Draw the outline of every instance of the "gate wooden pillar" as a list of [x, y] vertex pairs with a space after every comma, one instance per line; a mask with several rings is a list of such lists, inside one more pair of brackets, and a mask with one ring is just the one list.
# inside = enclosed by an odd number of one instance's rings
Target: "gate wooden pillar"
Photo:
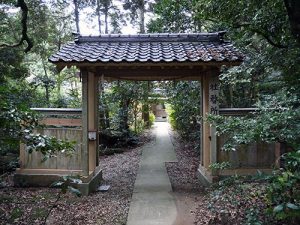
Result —
[[[213, 175], [209, 169], [209, 164], [217, 162], [217, 145], [216, 130], [214, 126], [203, 119], [202, 122], [201, 145], [201, 164], [199, 169], [200, 174], [209, 182], [213, 182]], [[204, 119], [208, 114], [217, 115], [219, 114], [219, 70], [215, 69], [209, 74], [203, 75], [201, 84], [202, 94], [202, 110], [201, 114]]]
[[95, 73], [86, 71], [81, 71], [82, 77], [82, 124], [83, 138], [82, 142], [83, 154], [82, 158], [83, 166], [83, 175], [88, 176], [92, 173], [99, 164], [98, 156], [99, 148], [98, 122], [98, 117], [99, 119], [98, 112], [99, 91], [98, 84], [99, 80]]

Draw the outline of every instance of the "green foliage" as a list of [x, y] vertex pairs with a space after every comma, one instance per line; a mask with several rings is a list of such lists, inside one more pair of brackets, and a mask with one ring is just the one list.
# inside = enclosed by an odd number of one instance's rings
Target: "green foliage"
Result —
[[[60, 90], [56, 98], [51, 98], [51, 92], [54, 90], [53, 85], [58, 86], [62, 84], [64, 78], [53, 76], [56, 74], [54, 66], [48, 63], [48, 58], [50, 54], [60, 48], [61, 44], [70, 39], [70, 19], [72, 18], [65, 14], [64, 3], [60, 1], [56, 1], [46, 4], [36, 1], [26, 2], [29, 10], [29, 14], [27, 22], [27, 34], [34, 39], [34, 46], [28, 54], [23, 54], [23, 48], [1, 45], [0, 50], [0, 154], [5, 155], [9, 153], [18, 153], [20, 140], [26, 144], [30, 152], [34, 150], [42, 152], [46, 159], [57, 154], [60, 151], [72, 152], [74, 143], [64, 141], [38, 134], [32, 131], [37, 128], [37, 117], [28, 108], [35, 106], [43, 107], [51, 105], [50, 100], [57, 105], [65, 105], [61, 100]], [[8, 44], [17, 43], [20, 38], [18, 33], [21, 31], [20, 20], [20, 12], [15, 13], [10, 11], [16, 1], [5, 1], [1, 3], [0, 18], [0, 33], [2, 38], [1, 42]], [[61, 74], [70, 76], [70, 72]], [[45, 89], [45, 94], [40, 90]], [[54, 5], [58, 7], [50, 8]], [[59, 20], [62, 16], [64, 20]]]
[[259, 220], [259, 216], [260, 210], [256, 207], [255, 206], [251, 207], [251, 208], [247, 210], [246, 215], [246, 221], [245, 225], [263, 225], [263, 223]]
[[3, 107], [0, 114], [1, 128], [1, 132], [2, 136], [1, 140], [0, 151], [3, 153], [8, 150], [12, 147], [17, 148], [18, 144], [20, 140], [27, 145], [27, 150], [31, 153], [33, 150], [41, 152], [45, 157], [44, 160], [50, 157], [54, 156], [59, 152], [64, 152], [71, 153], [74, 149], [74, 142], [64, 141], [60, 140], [53, 137], [49, 137], [45, 135], [35, 134], [33, 130], [37, 128], [38, 122], [37, 118], [32, 112], [23, 110], [13, 107]]
[[[257, 176], [248, 177], [234, 176], [223, 179], [213, 186], [213, 190], [210, 192], [211, 202], [209, 208], [214, 212], [220, 212], [220, 210], [224, 210], [231, 205], [233, 205], [238, 208], [239, 207], [249, 206], [239, 213], [245, 213], [245, 224], [298, 224], [300, 216], [300, 151], [293, 151], [282, 156], [283, 162], [284, 163], [283, 168], [274, 170], [272, 175], [265, 175], [259, 172]], [[220, 203], [221, 201], [224, 208], [220, 208]], [[248, 205], [255, 204], [255, 206], [250, 206]]]
[[201, 24], [195, 20], [195, 12], [193, 8], [196, 2], [195, 0], [189, 1], [191, 0], [183, 0], [179, 1], [175, 0], [162, 0], [157, 3], [154, 7], [154, 12], [156, 16], [152, 19], [150, 21], [147, 25], [149, 32], [156, 33], [168, 33], [193, 32], [201, 30]]
[[209, 168], [213, 170], [223, 170], [231, 167], [231, 163], [229, 162], [223, 162], [221, 163], [213, 163], [209, 165]]
[[170, 96], [167, 102], [171, 105], [171, 109], [168, 107], [169, 120], [173, 128], [177, 129], [182, 136], [191, 140], [200, 140], [200, 125], [199, 120], [200, 122], [200, 92], [201, 90], [199, 82], [178, 82], [173, 87], [172, 83], [166, 83], [167, 94]]
[[10, 216], [9, 221], [12, 222], [13, 222], [22, 216], [24, 212], [23, 211], [23, 210], [17, 207], [13, 209]]
[[26, 144], [27, 148], [25, 149], [30, 153], [34, 152], [32, 151], [37, 151], [41, 152], [44, 156], [43, 161], [46, 161], [48, 158], [57, 156], [58, 153], [67, 153], [65, 154], [70, 155], [72, 154], [74, 150], [74, 146], [75, 142], [64, 141], [57, 138], [39, 134], [33, 134], [32, 131], [25, 129], [22, 133], [23, 137], [22, 141]]
[[26, 75], [27, 71], [26, 67], [22, 64], [22, 62], [24, 58], [24, 54], [17, 49], [11, 48], [5, 48], [1, 49], [0, 47], [0, 84], [5, 81], [5, 79], [11, 78], [13, 79], [24, 78]]
[[[278, 0], [268, 0], [264, 1], [252, 0], [248, 1], [244, 0], [240, 1], [230, 0], [222, 0], [217, 2], [212, 0], [201, 0], [197, 1], [198, 19], [201, 20], [206, 20], [211, 22], [211, 30], [215, 27], [222, 27], [228, 29], [236, 35], [243, 41], [247, 38], [249, 42], [255, 32], [258, 35], [262, 38], [267, 40], [271, 43], [280, 46], [290, 43], [290, 30], [286, 10], [284, 5], [284, 1]], [[273, 19], [276, 14], [276, 20]]]
[[76, 188], [74, 188], [74, 185], [83, 183], [79, 176], [63, 176], [60, 181], [58, 181], [54, 183], [50, 186], [55, 187], [56, 187], [60, 188], [61, 192], [62, 193], [64, 194], [68, 192], [72, 193], [79, 197], [81, 196], [81, 192]]
[[269, 205], [269, 209], [268, 212], [275, 215], [277, 219], [282, 220], [287, 220], [295, 222], [300, 220], [300, 157], [300, 149], [286, 154], [282, 156], [285, 165], [283, 169], [275, 172], [270, 180], [270, 185], [267, 190], [267, 197]]
[[279, 96], [274, 96], [266, 97], [265, 102], [261, 102], [257, 104], [257, 111], [245, 117], [229, 117], [208, 115], [208, 121], [215, 124], [217, 131], [217, 135], [226, 135], [227, 139], [225, 144], [223, 147], [224, 150], [236, 150], [236, 147], [241, 144], [247, 144], [254, 141], [261, 141], [270, 143], [275, 142], [284, 142], [292, 144], [295, 143], [299, 143], [300, 129], [299, 123], [300, 119], [300, 109], [296, 106], [298, 101], [297, 97], [292, 95], [288, 90]]
[[[102, 107], [106, 107], [110, 110], [109, 117], [110, 129], [117, 130], [123, 132], [128, 133], [130, 127], [134, 132], [139, 133], [144, 127], [144, 123], [142, 119], [142, 104], [149, 104], [148, 99], [149, 90], [149, 86], [148, 82], [131, 82], [121, 81], [119, 82], [115, 82], [105, 87], [105, 89], [101, 96], [100, 102], [106, 102], [106, 105]], [[100, 108], [103, 114], [106, 109], [104, 108]]]
[[149, 125], [150, 127], [154, 124], [155, 120], [155, 115], [151, 112], [150, 111], [149, 120]]
[[[284, 2], [279, 0], [273, 1], [260, 1], [253, 0], [249, 1], [221, 1], [217, 2], [211, 1], [198, 1], [197, 6], [199, 12], [198, 16], [199, 20], [206, 20], [211, 22], [206, 28], [212, 29], [216, 26], [223, 27], [230, 30], [230, 36], [240, 47], [246, 54], [245, 62], [240, 67], [224, 68], [221, 78], [222, 84], [222, 92], [221, 105], [228, 107], [257, 107], [258, 111], [248, 116], [236, 118], [231, 117], [209, 116], [208, 120], [216, 125], [218, 134], [226, 135], [227, 139], [224, 149], [230, 150], [235, 150], [239, 144], [246, 144], [255, 141], [273, 142], [277, 141], [282, 142], [286, 142], [292, 145], [299, 143], [299, 137], [300, 129], [299, 125], [300, 120], [299, 113], [299, 74], [300, 70], [299, 57], [299, 48], [291, 34]], [[273, 20], [275, 14], [277, 19]]]

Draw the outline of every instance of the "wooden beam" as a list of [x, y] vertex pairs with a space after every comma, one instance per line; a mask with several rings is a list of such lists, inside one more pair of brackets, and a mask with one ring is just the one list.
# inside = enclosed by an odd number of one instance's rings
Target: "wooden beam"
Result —
[[[219, 113], [219, 83], [218, 77], [219, 73], [218, 69], [211, 72], [210, 76], [203, 76], [202, 85], [202, 116], [205, 117], [209, 114], [218, 115]], [[210, 164], [217, 162], [217, 145], [216, 132], [215, 127], [207, 122], [202, 122], [202, 140], [203, 162], [203, 166], [208, 169]]]
[[83, 175], [88, 176], [89, 172], [89, 155], [88, 136], [88, 89], [88, 72], [86, 71], [81, 71], [82, 77], [82, 136], [83, 134], [82, 141], [82, 163], [83, 169], [82, 167], [83, 173]]
[[94, 73], [90, 72], [88, 72], [88, 112], [87, 110], [88, 118], [88, 132], [92, 131], [96, 132], [96, 140], [88, 140], [89, 161], [89, 171], [94, 171], [97, 165], [96, 161], [97, 159], [97, 151], [98, 145], [97, 147], [98, 133], [98, 123], [97, 125], [98, 117], [97, 113], [98, 109], [97, 99], [98, 97], [98, 77], [96, 77]]
[[129, 67], [120, 69], [112, 68], [105, 69], [101, 68], [97, 68], [100, 72], [97, 73], [105, 76], [112, 77], [120, 78], [125, 77], [145, 77], [149, 76], [152, 77], [154, 76], [161, 79], [175, 78], [194, 77], [192, 76], [199, 77], [202, 75], [207, 75], [216, 70], [217, 67], [211, 67], [204, 70], [201, 66], [195, 67], [192, 69], [186, 66], [177, 68], [169, 66], [170, 67], [158, 67], [156, 66], [149, 69], [142, 67]]
[[76, 119], [60, 118], [44, 118], [41, 120], [39, 120], [39, 124], [42, 124], [48, 126], [50, 125], [55, 126], [81, 126], [82, 124], [82, 119]]
[[[214, 115], [218, 115], [219, 113], [219, 71], [214, 71], [214, 75], [213, 73], [209, 78], [209, 99], [208, 97], [209, 103], [209, 113]], [[217, 145], [216, 128], [214, 124], [210, 124], [210, 164], [218, 162], [217, 161]], [[213, 175], [215, 175], [213, 169]]]
[[[207, 169], [210, 163], [210, 128], [208, 122], [205, 122], [203, 118], [202, 120], [202, 150], [203, 162], [203, 166]], [[206, 117], [206, 116], [209, 112], [209, 78], [206, 76], [204, 76], [202, 80], [202, 117]]]
[[41, 174], [39, 175], [50, 174], [68, 175], [72, 174], [73, 175], [80, 174], [80, 175], [82, 174], [82, 170], [76, 170], [58, 169], [25, 169], [19, 168], [21, 169], [17, 169], [16, 172], [18, 174]]
[[201, 76], [195, 77], [197, 76], [191, 76], [173, 77], [171, 76], [162, 78], [162, 77], [157, 76], [153, 76], [133, 77], [135, 76], [127, 77], [111, 77], [107, 76], [103, 78], [108, 82], [111, 81], [121, 80], [130, 81], [169, 81], [175, 81], [173, 80], [180, 81], [199, 81], [201, 80]]
[[78, 108], [29, 108], [32, 110], [36, 112], [40, 113], [44, 115], [81, 115], [82, 113], [82, 109]]
[[92, 67], [96, 68], [97, 67], [116, 67], [114, 68], [123, 67], [129, 67], [136, 66], [141, 67], [141, 66], [145, 67], [150, 66], [203, 66], [215, 66], [220, 67], [224, 65], [229, 67], [233, 66], [237, 66], [241, 64], [243, 62], [241, 61], [234, 61], [230, 62], [228, 61], [220, 62], [216, 61], [202, 62], [203, 61], [197, 62], [78, 62], [75, 61], [71, 62], [52, 62], [55, 64], [60, 68], [63, 68], [69, 65], [78, 67], [79, 69], [86, 70]]
[[264, 173], [271, 174], [273, 170], [274, 169], [268, 168], [261, 168], [258, 167], [254, 168], [246, 168], [228, 169], [220, 170], [219, 172], [219, 176], [224, 176], [241, 175], [253, 175], [257, 174], [257, 171], [260, 171]]
[[214, 73], [215, 70], [220, 68], [214, 66], [210, 67], [206, 67], [205, 71], [202, 66], [193, 67], [187, 66], [183, 66], [177, 68], [173, 66], [163, 67], [159, 67], [157, 66], [148, 68], [142, 67], [136, 67], [125, 67], [117, 69], [109, 67], [97, 67], [97, 76], [104, 76], [106, 80], [124, 80], [147, 81], [152, 81], [159, 80], [157, 81], [172, 80], [201, 80], [201, 76], [209, 76]]

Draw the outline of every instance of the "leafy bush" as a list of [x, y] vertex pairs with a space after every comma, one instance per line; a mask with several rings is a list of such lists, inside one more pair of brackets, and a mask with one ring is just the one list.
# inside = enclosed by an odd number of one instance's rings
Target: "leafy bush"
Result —
[[231, 163], [227, 161], [228, 162], [222, 162], [220, 163], [216, 162], [218, 163], [213, 163], [209, 165], [209, 168], [213, 170], [223, 170], [231, 167]]
[[151, 112], [149, 115], [149, 123], [150, 127], [154, 124], [155, 120], [155, 115]]
[[18, 151], [20, 141], [26, 144], [27, 149], [30, 153], [33, 151], [37, 151], [41, 152], [44, 156], [44, 160], [50, 157], [54, 156], [59, 152], [66, 152], [71, 153], [74, 149], [74, 142], [65, 141], [39, 134], [35, 134], [33, 130], [38, 126], [38, 120], [36, 115], [32, 112], [28, 110], [22, 109], [9, 105], [3, 106], [0, 115], [1, 134], [0, 145], [0, 151], [2, 154], [6, 154], [11, 151], [11, 147]]
[[199, 124], [200, 118], [200, 92], [201, 90], [199, 82], [177, 82], [176, 86], [166, 85], [167, 91], [170, 97], [168, 101], [169, 105], [167, 108], [167, 112], [169, 116], [169, 121], [173, 128], [177, 130], [181, 136], [192, 141], [195, 140], [199, 140], [200, 136], [200, 122]]
[[300, 222], [300, 149], [286, 154], [282, 156], [284, 163], [284, 168], [275, 172], [270, 181], [270, 185], [267, 190], [267, 197], [269, 205], [268, 212], [275, 215], [276, 218], [280, 220], [288, 220], [296, 224], [296, 221]]
[[277, 142], [290, 143], [300, 143], [300, 127], [299, 123], [300, 119], [300, 108], [296, 107], [299, 101], [296, 96], [291, 97], [292, 93], [286, 90], [284, 90], [271, 97], [265, 97], [264, 101], [256, 104], [258, 110], [244, 117], [230, 116], [210, 115], [206, 118], [210, 123], [214, 123], [217, 130], [217, 135], [226, 135], [227, 139], [225, 144], [223, 147], [224, 150], [236, 150], [236, 147], [241, 144], [248, 144], [255, 141], [261, 141], [271, 143]]

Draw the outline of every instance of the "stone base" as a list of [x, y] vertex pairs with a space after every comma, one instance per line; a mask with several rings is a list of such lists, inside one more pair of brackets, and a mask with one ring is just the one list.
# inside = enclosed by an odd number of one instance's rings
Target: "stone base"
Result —
[[200, 165], [198, 169], [197, 176], [198, 178], [204, 186], [208, 186], [212, 183], [217, 182], [219, 180], [218, 176], [216, 176], [212, 175], [211, 171]]
[[[63, 171], [59, 170], [47, 170], [41, 169], [43, 170], [35, 169], [17, 169], [17, 170], [14, 176], [14, 186], [19, 187], [49, 187], [55, 182], [61, 180], [61, 176], [69, 176], [76, 175], [79, 173], [74, 173], [74, 171], [70, 171], [66, 170]], [[87, 195], [91, 193], [96, 191], [99, 186], [102, 179], [102, 170], [98, 167], [93, 171], [91, 171], [89, 177], [82, 177], [82, 184], [74, 184], [74, 187], [79, 189], [82, 195]]]
[[253, 175], [257, 174], [258, 171], [262, 172], [266, 174], [270, 174], [272, 173], [272, 169], [264, 168], [244, 168], [230, 169], [226, 169], [218, 171], [219, 172], [212, 173], [211, 170], [207, 169], [204, 167], [200, 165], [198, 169], [197, 177], [198, 177], [201, 182], [204, 186], [208, 186], [212, 183], [217, 182], [222, 179], [227, 177], [230, 176], [238, 175], [243, 176]]
[[90, 181], [86, 181], [80, 184], [78, 184], [77, 183], [76, 188], [78, 188], [83, 196], [85, 196], [89, 195], [89, 194], [97, 191], [98, 187], [99, 187], [102, 180], [102, 170], [96, 168], [93, 175], [89, 180]]

